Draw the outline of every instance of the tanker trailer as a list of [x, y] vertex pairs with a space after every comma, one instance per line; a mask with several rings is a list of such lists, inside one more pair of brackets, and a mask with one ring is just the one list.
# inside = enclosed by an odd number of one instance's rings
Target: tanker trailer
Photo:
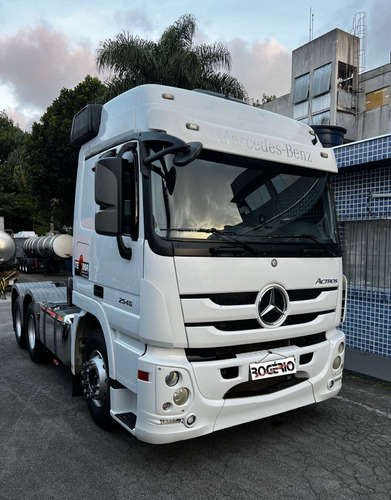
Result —
[[64, 260], [70, 258], [72, 254], [72, 236], [65, 234], [57, 234], [38, 237], [33, 237], [26, 240], [23, 244], [24, 257], [19, 258], [19, 269], [23, 272], [28, 273], [37, 270], [43, 270], [46, 272], [59, 272], [64, 264]]
[[16, 250], [15, 243], [13, 239], [9, 234], [4, 231], [0, 230], [0, 264], [2, 265], [13, 264], [15, 256]]
[[6, 231], [0, 230], [0, 296], [4, 298], [5, 287], [13, 284], [15, 279], [19, 275], [15, 266], [15, 259], [16, 247], [15, 243], [13, 239]]

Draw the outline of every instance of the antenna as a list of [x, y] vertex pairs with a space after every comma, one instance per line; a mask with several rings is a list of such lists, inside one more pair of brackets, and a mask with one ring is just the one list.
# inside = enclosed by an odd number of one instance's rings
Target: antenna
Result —
[[310, 10], [309, 27], [309, 42], [311, 42], [313, 38], [313, 32], [314, 18], [314, 14], [312, 13], [312, 9], [310, 6]]

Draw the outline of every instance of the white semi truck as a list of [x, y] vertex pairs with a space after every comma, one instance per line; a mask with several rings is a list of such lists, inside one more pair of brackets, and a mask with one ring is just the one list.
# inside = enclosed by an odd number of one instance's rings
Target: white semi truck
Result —
[[108, 428], [115, 420], [138, 438], [155, 444], [187, 439], [329, 399], [341, 390], [345, 339], [339, 327], [344, 317], [346, 288], [329, 175], [338, 172], [332, 149], [324, 149], [312, 129], [301, 123], [236, 101], [201, 92], [148, 84], [131, 90], [102, 105], [88, 105], [74, 119], [70, 141], [81, 146], [75, 200], [73, 249], [74, 271], [67, 287], [52, 283], [16, 284], [12, 292], [13, 314], [16, 338], [20, 346], [27, 346], [33, 361], [38, 362], [48, 351], [72, 369], [74, 394], [84, 394], [91, 416], [101, 427]]

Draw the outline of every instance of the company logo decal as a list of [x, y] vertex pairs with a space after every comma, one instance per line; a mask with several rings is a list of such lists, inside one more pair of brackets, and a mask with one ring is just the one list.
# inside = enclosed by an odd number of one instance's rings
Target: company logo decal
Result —
[[218, 143], [223, 144], [230, 145], [237, 148], [252, 150], [265, 153], [274, 156], [279, 156], [287, 158], [292, 158], [303, 161], [311, 164], [313, 160], [311, 152], [300, 148], [294, 147], [287, 143], [277, 143], [265, 138], [254, 138], [246, 136], [241, 136], [234, 134], [227, 130], [218, 129]]
[[89, 263], [84, 261], [83, 255], [80, 255], [79, 259], [75, 260], [74, 263], [74, 272], [75, 276], [78, 276], [83, 277], [88, 279], [89, 277]]
[[278, 285], [271, 285], [260, 296], [258, 304], [258, 309], [259, 321], [264, 328], [274, 328], [280, 326], [285, 320], [287, 316], [288, 303], [289, 301], [288, 295], [284, 288]]

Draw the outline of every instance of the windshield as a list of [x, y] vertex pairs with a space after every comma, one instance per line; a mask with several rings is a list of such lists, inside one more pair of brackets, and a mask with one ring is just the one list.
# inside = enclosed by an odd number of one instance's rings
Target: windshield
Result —
[[317, 171], [269, 162], [256, 161], [234, 156], [225, 157], [225, 163], [216, 162], [214, 157], [203, 152], [202, 156], [185, 167], [177, 168], [172, 166], [171, 157], [165, 156], [163, 164], [156, 162], [151, 173], [152, 205], [153, 224], [155, 233], [162, 238], [172, 240], [227, 240], [257, 245], [268, 244], [273, 240], [279, 245], [298, 243], [308, 245], [316, 243], [323, 245], [338, 243], [333, 205], [326, 172]]

